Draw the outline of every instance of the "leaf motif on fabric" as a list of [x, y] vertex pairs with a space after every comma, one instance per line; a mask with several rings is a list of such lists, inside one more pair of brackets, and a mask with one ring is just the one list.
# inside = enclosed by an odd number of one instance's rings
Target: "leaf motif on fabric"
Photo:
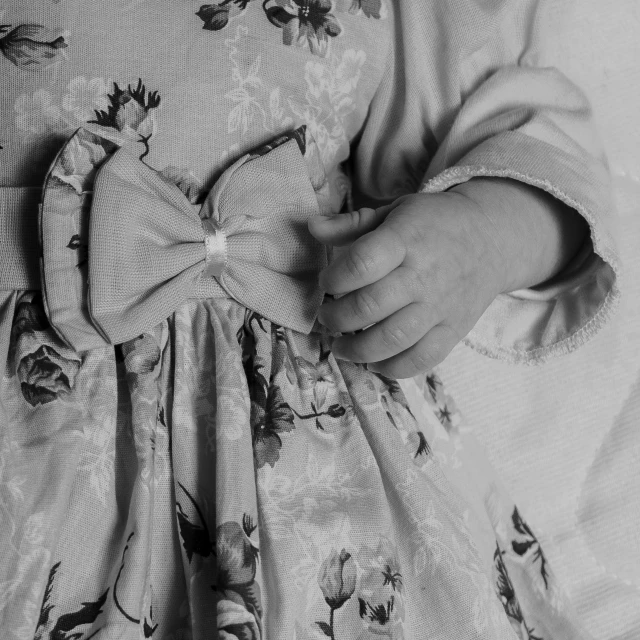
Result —
[[194, 553], [205, 558], [210, 556], [214, 551], [208, 527], [202, 511], [195, 499], [179, 481], [178, 485], [186, 495], [192, 504], [196, 512], [200, 522], [192, 522], [184, 510], [180, 503], [176, 501], [178, 525], [183, 544], [189, 563], [191, 563]]
[[75, 634], [69, 637], [68, 633], [80, 626], [94, 623], [98, 617], [103, 611], [103, 607], [107, 599], [109, 588], [95, 601], [89, 601], [81, 603], [81, 608], [74, 612], [63, 615], [58, 619], [50, 634], [51, 640], [73, 640], [81, 638], [83, 634]]
[[496, 593], [515, 632], [521, 640], [544, 640], [540, 636], [536, 635], [533, 630], [527, 626], [515, 589], [508, 574], [507, 568], [503, 558], [505, 552], [501, 550], [497, 543], [494, 555], [494, 560], [493, 569], [496, 588]]
[[289, 405], [284, 399], [279, 385], [272, 383], [269, 387], [267, 402], [267, 409], [265, 423], [265, 427], [266, 431], [280, 433], [292, 431], [295, 427], [294, 420], [294, 415]]
[[41, 640], [42, 631], [49, 621], [50, 614], [54, 606], [51, 601], [53, 586], [56, 574], [61, 564], [60, 560], [51, 567], [46, 585], [37, 626], [35, 632], [34, 640]]
[[514, 529], [526, 539], [522, 540], [512, 540], [512, 548], [515, 553], [520, 556], [524, 556], [533, 548], [533, 562], [539, 561], [540, 567], [539, 566], [540, 575], [544, 583], [546, 589], [548, 589], [550, 576], [546, 558], [538, 540], [528, 525], [522, 518], [517, 508], [515, 506], [511, 516]]
[[418, 445], [415, 453], [414, 458], [417, 458], [422, 455], [429, 457], [432, 453], [432, 450], [423, 432], [419, 431], [415, 431], [415, 436], [418, 441]]

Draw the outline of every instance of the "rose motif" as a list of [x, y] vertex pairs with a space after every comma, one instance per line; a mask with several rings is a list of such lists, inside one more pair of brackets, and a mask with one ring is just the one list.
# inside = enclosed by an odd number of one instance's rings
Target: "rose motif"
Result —
[[46, 345], [41, 345], [34, 353], [28, 354], [20, 361], [17, 372], [24, 398], [33, 406], [44, 404], [54, 401], [59, 395], [69, 393], [74, 386], [75, 378], [80, 366], [79, 362], [66, 360], [54, 349]]
[[243, 603], [238, 603], [230, 599], [223, 599], [218, 601], [217, 606], [217, 614], [218, 636], [219, 640], [259, 640], [261, 636], [260, 631], [255, 618], [245, 607]]
[[[157, 91], [148, 91], [140, 78], [135, 87], [128, 85], [126, 89], [122, 89], [115, 81], [113, 85], [113, 91], [107, 95], [109, 104], [106, 110], [95, 109], [95, 119], [86, 121], [90, 124], [96, 124], [106, 128], [115, 130], [120, 135], [112, 136], [115, 140], [122, 138], [141, 141], [146, 149], [140, 157], [140, 160], [149, 153], [149, 147], [148, 142], [153, 135], [156, 127], [155, 110], [160, 104], [160, 97]], [[109, 131], [102, 133], [109, 138]]]
[[247, 534], [239, 523], [232, 521], [228, 521], [219, 526], [216, 533], [216, 543], [219, 577], [219, 586], [224, 589], [253, 582], [256, 573], [258, 550], [252, 543]]
[[52, 332], [43, 308], [41, 294], [30, 292], [25, 294], [17, 305], [12, 330], [13, 351], [16, 365], [16, 374], [20, 383], [23, 396], [31, 406], [48, 403], [57, 399], [60, 395], [67, 394], [74, 388], [76, 376], [81, 366], [81, 359], [75, 352], [64, 345]]
[[234, 521], [227, 521], [216, 528], [216, 552], [218, 575], [218, 582], [214, 588], [221, 596], [217, 606], [218, 618], [218, 629], [220, 638], [244, 640], [256, 640], [261, 637], [260, 620], [262, 613], [260, 588], [255, 579], [259, 550], [250, 540], [250, 536], [255, 529], [251, 518], [245, 513], [242, 525]]
[[[115, 145], [86, 131], [83, 135], [75, 135], [67, 144], [52, 174], [61, 181], [72, 186], [76, 193], [81, 196], [84, 192], [92, 190], [96, 172], [99, 167], [104, 161], [109, 153], [115, 152]], [[76, 207], [71, 207], [72, 212]]]
[[50, 29], [44, 26], [36, 24], [22, 24], [10, 30], [11, 25], [0, 25], [0, 52], [9, 60], [20, 68], [30, 70], [47, 67], [61, 58], [67, 45], [64, 32], [58, 29]]
[[160, 360], [161, 356], [161, 350], [153, 334], [145, 333], [119, 346], [124, 360], [127, 377], [131, 384], [133, 389], [137, 389], [141, 383], [143, 378], [154, 371]]
[[341, 34], [342, 29], [336, 17], [331, 13], [332, 7], [332, 0], [267, 0], [264, 5], [264, 9], [269, 20], [275, 26], [283, 29], [283, 44], [307, 48], [314, 54], [323, 57], [328, 54], [330, 39]]
[[320, 568], [318, 576], [318, 583], [323, 593], [325, 600], [331, 609], [339, 609], [353, 594], [355, 589], [357, 573], [356, 565], [351, 555], [344, 549], [339, 553], [333, 549], [331, 553], [323, 562]]

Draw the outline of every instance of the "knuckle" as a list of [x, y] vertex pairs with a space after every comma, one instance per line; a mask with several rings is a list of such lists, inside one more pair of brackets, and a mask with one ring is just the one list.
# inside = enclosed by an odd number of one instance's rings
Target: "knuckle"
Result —
[[410, 271], [409, 277], [403, 280], [408, 294], [411, 296], [414, 301], [422, 300], [426, 297], [429, 287], [428, 276], [424, 273], [417, 269], [413, 268]]
[[404, 329], [395, 323], [394, 325], [384, 326], [381, 327], [381, 340], [386, 347], [396, 350], [402, 347], [406, 344], [408, 336]]
[[409, 355], [409, 361], [416, 374], [430, 370], [436, 366], [441, 361], [437, 356], [439, 355], [434, 350], [427, 345], [426, 345], [414, 350]]
[[380, 306], [372, 294], [368, 292], [360, 290], [353, 296], [352, 303], [353, 311], [356, 316], [361, 319], [366, 320], [376, 315], [380, 308]]
[[345, 263], [345, 267], [354, 278], [361, 278], [365, 276], [370, 272], [373, 261], [371, 257], [356, 246], [357, 245], [352, 246], [347, 255]]

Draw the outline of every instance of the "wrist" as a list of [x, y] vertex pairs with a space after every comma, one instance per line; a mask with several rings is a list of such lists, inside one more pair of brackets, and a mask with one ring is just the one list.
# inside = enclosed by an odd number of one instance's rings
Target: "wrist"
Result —
[[589, 227], [579, 213], [541, 189], [514, 180], [501, 178], [475, 178], [450, 190], [463, 195], [475, 204], [479, 231], [502, 261], [501, 270], [502, 282], [501, 293], [537, 286], [558, 275], [578, 252], [588, 237]]

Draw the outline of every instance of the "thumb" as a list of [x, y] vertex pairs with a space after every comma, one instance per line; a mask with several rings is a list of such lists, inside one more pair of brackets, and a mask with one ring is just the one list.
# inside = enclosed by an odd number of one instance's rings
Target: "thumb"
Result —
[[355, 211], [328, 216], [318, 215], [309, 218], [308, 225], [310, 233], [318, 240], [324, 244], [335, 246], [341, 246], [350, 244], [363, 235], [375, 229], [381, 224], [393, 207], [392, 205], [386, 205], [377, 209], [363, 208]]

